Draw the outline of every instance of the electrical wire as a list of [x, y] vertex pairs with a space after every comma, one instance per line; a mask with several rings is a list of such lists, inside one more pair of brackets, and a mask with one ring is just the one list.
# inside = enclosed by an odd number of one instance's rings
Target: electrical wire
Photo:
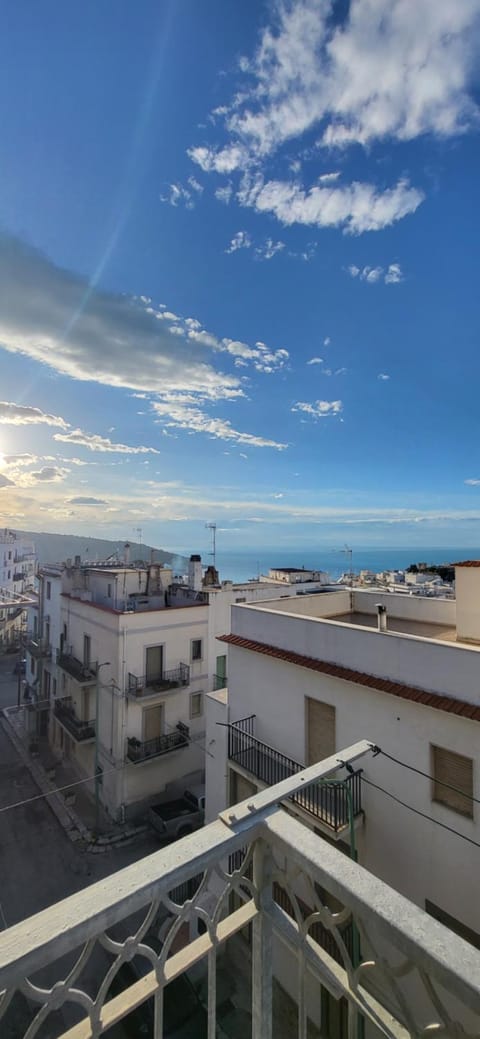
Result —
[[398, 765], [407, 769], [428, 779], [436, 785], [442, 786], [459, 794], [471, 801], [480, 804], [480, 799], [470, 794], [451, 784], [445, 782], [417, 768], [406, 763], [384, 751], [376, 745], [371, 747], [375, 756], [380, 754]]
[[395, 802], [419, 816], [436, 825], [437, 825], [480, 849], [480, 843], [440, 821], [435, 819], [427, 814], [403, 801], [389, 791], [367, 779], [362, 773], [362, 782], [381, 792]]

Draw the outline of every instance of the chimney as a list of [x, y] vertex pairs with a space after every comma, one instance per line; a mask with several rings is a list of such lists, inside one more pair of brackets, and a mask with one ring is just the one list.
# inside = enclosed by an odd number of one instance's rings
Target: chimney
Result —
[[380, 603], [376, 604], [377, 611], [378, 631], [381, 632], [387, 632], [387, 611], [386, 606]]
[[125, 566], [128, 566], [130, 562], [130, 544], [131, 543], [127, 542], [124, 545], [124, 562]]
[[456, 626], [456, 635], [458, 641], [480, 644], [480, 560], [474, 559], [455, 563]]
[[188, 566], [188, 587], [195, 591], [200, 591], [202, 588], [202, 579], [203, 575], [202, 570], [201, 556], [197, 554], [192, 554], [190, 558]]

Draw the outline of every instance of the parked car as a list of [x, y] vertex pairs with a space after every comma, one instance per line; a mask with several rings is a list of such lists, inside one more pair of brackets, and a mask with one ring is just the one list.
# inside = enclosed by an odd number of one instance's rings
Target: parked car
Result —
[[167, 802], [156, 804], [149, 809], [149, 820], [152, 826], [164, 840], [176, 840], [203, 826], [205, 813], [205, 787], [194, 787], [185, 791], [183, 797]]
[[26, 675], [26, 658], [21, 658], [16, 661], [13, 668], [13, 674], [17, 674]]
[[[208, 1015], [187, 975], [182, 974], [165, 986], [163, 1001], [163, 1039], [207, 1039], [208, 1029]], [[154, 1039], [154, 999], [150, 998], [140, 1005], [124, 1018], [121, 1024], [132, 1039]], [[150, 962], [144, 957], [137, 956], [122, 965], [113, 980], [108, 993], [109, 999], [119, 994], [138, 981], [152, 970]], [[161, 947], [159, 943], [149, 935], [144, 941], [158, 953]]]

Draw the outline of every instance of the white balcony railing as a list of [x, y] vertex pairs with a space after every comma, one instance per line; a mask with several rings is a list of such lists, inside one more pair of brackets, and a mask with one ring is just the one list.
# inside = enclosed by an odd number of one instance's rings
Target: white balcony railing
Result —
[[[281, 947], [292, 960], [291, 978], [296, 979], [299, 1039], [306, 1037], [313, 978], [320, 1002], [322, 992], [348, 1001], [348, 1036], [355, 1039], [359, 1013], [366, 1024], [366, 1036], [382, 1034], [393, 1039], [427, 1036], [434, 1032], [444, 1036], [479, 1035], [480, 991], [480, 953], [292, 817], [279, 803], [302, 786], [339, 770], [337, 756], [314, 766], [224, 812], [217, 821], [0, 934], [0, 1033], [33, 1039], [46, 1036], [67, 1039], [96, 1039], [144, 1004], [152, 1009], [152, 1039], [163, 1036], [164, 986], [204, 959], [207, 972], [205, 1026], [209, 1039], [226, 1034], [216, 1010], [217, 961], [227, 940], [249, 925], [251, 968], [251, 1034], [254, 1039], [272, 1039], [272, 961]], [[125, 964], [140, 957], [147, 968], [120, 992], [116, 983]], [[354, 761], [368, 753], [371, 745], [363, 742], [340, 752], [341, 761]], [[353, 944], [342, 939], [347, 923], [356, 932]], [[333, 912], [327, 904], [331, 895], [343, 907]], [[11, 1023], [18, 1002], [21, 1027]], [[186, 925], [201, 920], [204, 933]]]

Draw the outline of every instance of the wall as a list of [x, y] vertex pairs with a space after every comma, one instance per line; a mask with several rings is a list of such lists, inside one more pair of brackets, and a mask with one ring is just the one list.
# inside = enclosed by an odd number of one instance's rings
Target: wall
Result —
[[[480, 778], [479, 723], [308, 670], [297, 666], [232, 646], [230, 659], [229, 708], [231, 720], [237, 720], [252, 713], [256, 714], [256, 736], [301, 762], [305, 762], [305, 697], [312, 697], [336, 706], [336, 746], [340, 750], [362, 739], [372, 741], [386, 751], [427, 773], [431, 773], [430, 744], [440, 745], [474, 759], [474, 796], [480, 798]], [[364, 784], [363, 791], [365, 823], [357, 833], [360, 862], [422, 907], [426, 897], [480, 933], [480, 904], [477, 896], [478, 848], [397, 804], [384, 794]], [[365, 777], [415, 808], [480, 843], [479, 809], [475, 805], [475, 820], [470, 820], [431, 800], [430, 781], [380, 756], [362, 759]]]
[[213, 821], [226, 806], [228, 797], [227, 786], [228, 769], [227, 764], [229, 708], [227, 690], [222, 690], [207, 696], [206, 711], [206, 749], [205, 764], [207, 797], [206, 802], [206, 823]]
[[353, 594], [354, 611], [377, 615], [376, 604], [380, 603], [387, 607], [387, 619], [389, 614], [393, 617], [423, 622], [433, 624], [439, 624], [449, 627], [456, 628], [456, 600], [436, 599], [424, 596], [413, 596], [402, 594], [392, 594], [376, 591], [356, 591]]
[[384, 633], [354, 625], [346, 625], [330, 620], [284, 613], [282, 604], [282, 610], [260, 607], [236, 606], [232, 607], [232, 633], [308, 656], [432, 691], [436, 691], [477, 704], [480, 704], [480, 690], [478, 678], [480, 648], [472, 646], [463, 646], [388, 631]]
[[457, 609], [457, 633], [459, 638], [469, 639], [480, 642], [480, 567], [455, 567]]

